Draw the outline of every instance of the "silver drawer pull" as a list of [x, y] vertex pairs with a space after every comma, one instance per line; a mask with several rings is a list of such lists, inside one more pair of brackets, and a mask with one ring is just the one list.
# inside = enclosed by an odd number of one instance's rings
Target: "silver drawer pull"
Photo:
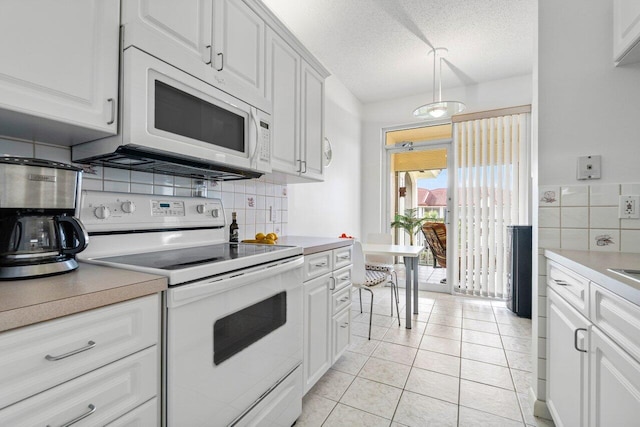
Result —
[[320, 263], [313, 265], [316, 267], [323, 267], [327, 266], [327, 263], [325, 262], [321, 263]]
[[345, 297], [339, 300], [341, 302], [345, 302], [349, 300], [349, 297]]
[[555, 279], [551, 279], [558, 285], [563, 286], [568, 286], [569, 284], [569, 283], [562, 280]]
[[345, 260], [350, 259], [350, 256], [348, 255], [344, 255], [337, 257], [341, 260]]
[[45, 359], [51, 361], [57, 361], [74, 355], [88, 350], [94, 348], [97, 344], [93, 341], [88, 341], [87, 345], [81, 348], [71, 351], [67, 353], [56, 356], [49, 355], [49, 354], [45, 356]]
[[350, 280], [350, 277], [348, 276], [343, 276], [345, 277], [341, 277], [340, 280], [341, 281], [346, 281]]
[[[96, 406], [92, 404], [88, 404], [88, 411], [73, 419], [61, 425], [60, 427], [68, 427], [91, 415], [92, 414], [96, 411]], [[47, 425], [47, 427], [52, 427], [49, 425]]]
[[349, 323], [347, 322], [345, 323], [339, 327], [344, 328], [348, 327]]

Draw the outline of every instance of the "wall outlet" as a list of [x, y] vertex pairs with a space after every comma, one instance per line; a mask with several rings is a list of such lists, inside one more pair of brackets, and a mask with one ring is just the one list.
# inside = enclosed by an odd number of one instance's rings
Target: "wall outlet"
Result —
[[578, 158], [577, 175], [577, 179], [580, 180], [597, 179], [601, 178], [601, 155], [592, 155], [590, 156], [583, 156]]
[[640, 196], [630, 195], [623, 195], [619, 197], [619, 218], [632, 219], [640, 219]]

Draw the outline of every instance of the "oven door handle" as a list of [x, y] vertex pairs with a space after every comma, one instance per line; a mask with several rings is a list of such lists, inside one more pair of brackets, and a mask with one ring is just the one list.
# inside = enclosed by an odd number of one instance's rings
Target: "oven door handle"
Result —
[[198, 300], [210, 296], [226, 292], [231, 289], [234, 289], [259, 282], [270, 276], [274, 276], [291, 271], [296, 269], [300, 269], [300, 279], [296, 281], [295, 286], [302, 286], [302, 266], [305, 260], [300, 256], [289, 260], [276, 262], [257, 269], [248, 268], [246, 273], [239, 274], [236, 272], [230, 275], [226, 275], [220, 278], [206, 279], [200, 282], [191, 283], [187, 286], [181, 286], [169, 289], [167, 293], [167, 307], [170, 308], [181, 306]]

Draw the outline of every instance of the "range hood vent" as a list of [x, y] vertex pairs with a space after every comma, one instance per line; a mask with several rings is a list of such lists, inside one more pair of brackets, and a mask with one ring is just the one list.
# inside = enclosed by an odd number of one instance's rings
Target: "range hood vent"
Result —
[[74, 159], [74, 162], [93, 165], [145, 172], [168, 174], [176, 176], [201, 179], [224, 181], [259, 178], [263, 173], [230, 167], [226, 165], [208, 161], [201, 161], [196, 159], [181, 157], [173, 153], [169, 155], [142, 149], [131, 145], [118, 147], [114, 153], [78, 160]]

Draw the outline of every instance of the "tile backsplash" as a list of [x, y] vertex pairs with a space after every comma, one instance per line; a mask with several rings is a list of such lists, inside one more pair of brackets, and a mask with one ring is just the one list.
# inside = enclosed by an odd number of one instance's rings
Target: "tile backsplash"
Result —
[[[288, 216], [287, 186], [273, 182], [267, 175], [257, 179], [225, 182], [213, 181], [204, 181], [168, 175], [109, 168], [93, 167], [93, 173], [83, 173], [82, 188], [88, 190], [122, 192], [162, 195], [191, 196], [201, 191], [203, 186], [206, 186], [206, 197], [222, 199], [227, 222], [231, 223], [231, 212], [237, 212], [237, 221], [240, 226], [240, 239], [253, 238], [257, 232], [285, 234]], [[68, 147], [18, 140], [0, 138], [0, 155], [31, 157], [71, 163], [71, 151]]]
[[618, 219], [619, 195], [640, 195], [640, 184], [631, 184], [606, 184], [559, 186], [540, 186], [539, 191], [539, 208], [538, 212], [539, 236], [539, 246], [545, 248], [554, 248], [603, 251], [640, 252], [640, 219]]

